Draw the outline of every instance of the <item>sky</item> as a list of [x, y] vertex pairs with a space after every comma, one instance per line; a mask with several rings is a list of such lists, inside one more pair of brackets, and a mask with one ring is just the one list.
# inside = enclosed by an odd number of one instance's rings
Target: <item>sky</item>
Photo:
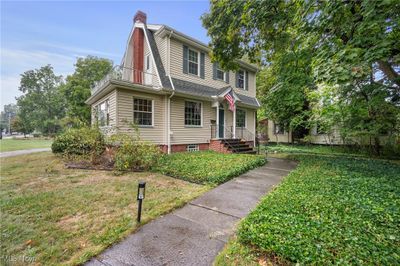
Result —
[[1, 67], [0, 71], [1, 77], [1, 100], [0, 111], [7, 103], [16, 103], [15, 97], [22, 95], [18, 89], [21, 74], [26, 71], [39, 68], [48, 64], [52, 65], [56, 74], [65, 76], [73, 73], [75, 64], [77, 58], [92, 55], [110, 59], [116, 64], [120, 63], [124, 52], [128, 36], [133, 24], [133, 17], [137, 10], [141, 10], [147, 14], [147, 23], [166, 24], [201, 41], [208, 43], [209, 39], [200, 19], [201, 15], [208, 11], [209, 5], [208, 0], [200, 1], [64, 1], [8, 1], [0, 0], [0, 16], [1, 40], [0, 55]]

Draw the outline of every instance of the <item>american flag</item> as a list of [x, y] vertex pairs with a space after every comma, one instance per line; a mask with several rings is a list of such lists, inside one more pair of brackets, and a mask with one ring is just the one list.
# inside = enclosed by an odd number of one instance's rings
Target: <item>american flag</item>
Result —
[[225, 98], [229, 103], [229, 110], [231, 110], [233, 112], [235, 109], [235, 101], [233, 95], [232, 90], [231, 90], [224, 96]]

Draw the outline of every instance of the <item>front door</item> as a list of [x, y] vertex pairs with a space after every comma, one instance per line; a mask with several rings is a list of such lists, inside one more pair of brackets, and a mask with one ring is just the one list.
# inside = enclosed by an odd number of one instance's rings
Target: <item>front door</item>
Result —
[[219, 109], [219, 121], [218, 130], [219, 134], [218, 135], [219, 138], [224, 138], [224, 109]]

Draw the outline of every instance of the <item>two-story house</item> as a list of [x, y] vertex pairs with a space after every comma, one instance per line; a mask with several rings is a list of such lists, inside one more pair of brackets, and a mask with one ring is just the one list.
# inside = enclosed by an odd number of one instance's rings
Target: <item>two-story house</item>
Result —
[[[205, 150], [210, 149], [226, 152], [252, 152], [251, 145], [255, 144], [256, 124], [256, 111], [259, 106], [256, 96], [256, 67], [243, 61], [239, 61], [240, 68], [237, 72], [220, 70], [218, 63], [213, 63], [209, 55], [210, 49], [206, 44], [164, 25], [146, 23], [146, 14], [138, 11], [134, 17], [134, 24], [127, 43], [121, 66], [118, 66], [93, 88], [92, 94], [86, 103], [92, 106], [92, 121], [97, 122], [103, 128], [110, 128], [123, 132], [128, 132], [133, 121], [138, 126], [141, 138], [158, 144], [166, 152]], [[234, 109], [227, 99], [233, 99]]]

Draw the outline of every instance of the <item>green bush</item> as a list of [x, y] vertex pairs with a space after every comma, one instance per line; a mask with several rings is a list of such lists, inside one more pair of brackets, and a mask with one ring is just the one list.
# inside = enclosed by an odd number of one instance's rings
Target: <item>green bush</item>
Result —
[[84, 127], [79, 128], [71, 128], [62, 133], [55, 138], [51, 148], [54, 153], [62, 154], [66, 156], [100, 156], [104, 152], [105, 148], [105, 142], [104, 138], [102, 134], [98, 128]]
[[199, 152], [184, 152], [176, 153], [163, 157], [156, 170], [164, 174], [188, 181], [201, 184], [220, 184], [249, 170], [265, 164], [266, 161], [264, 156], [241, 154], [224, 154], [211, 151], [203, 151]]
[[111, 137], [112, 140], [118, 147], [115, 154], [115, 169], [119, 171], [138, 170], [148, 170], [155, 166], [160, 158], [162, 157], [162, 153], [159, 147], [153, 144], [148, 142], [142, 141], [138, 138], [135, 138], [128, 135], [118, 134]]

